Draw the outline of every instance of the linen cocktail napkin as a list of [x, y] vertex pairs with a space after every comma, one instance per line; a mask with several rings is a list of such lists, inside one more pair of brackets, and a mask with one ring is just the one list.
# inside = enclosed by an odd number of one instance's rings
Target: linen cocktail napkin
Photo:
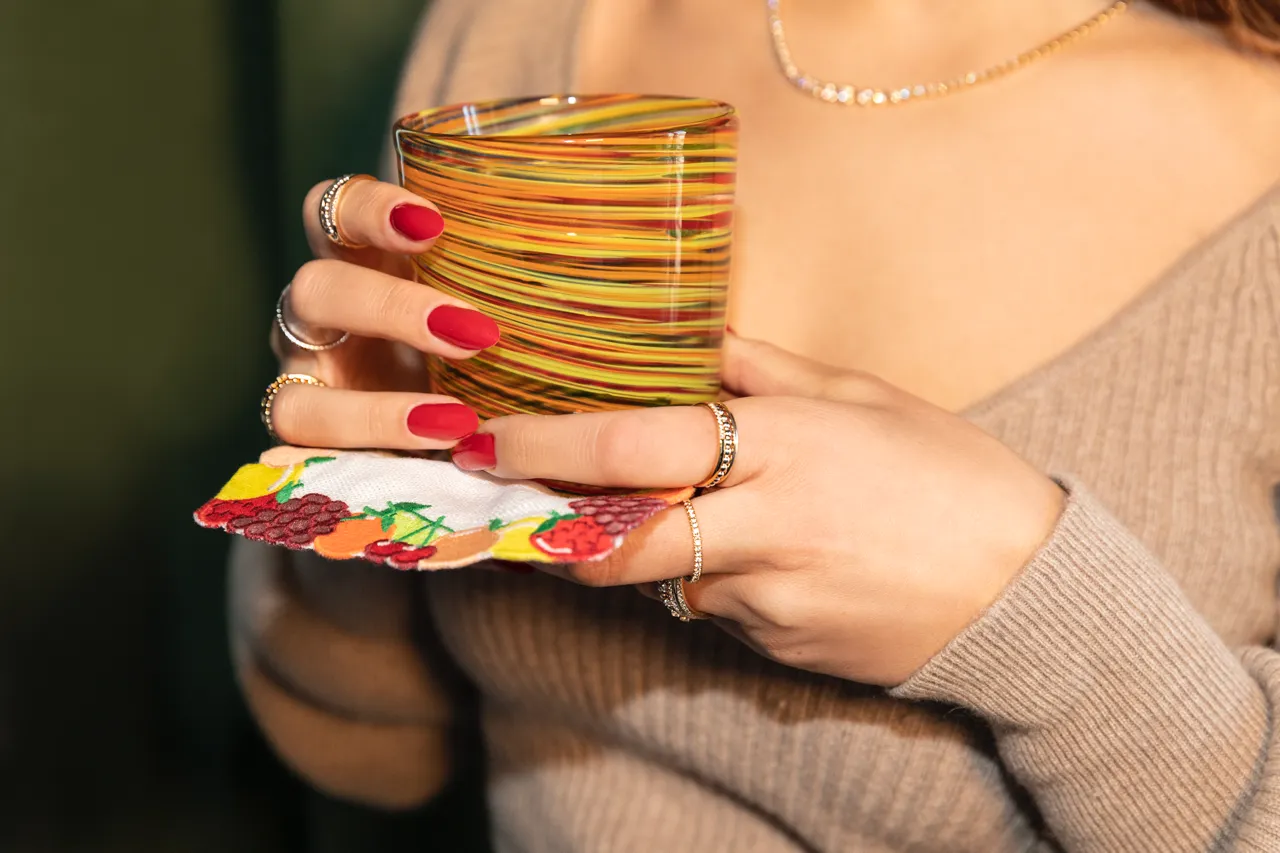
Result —
[[306, 449], [283, 446], [266, 451], [257, 463], [242, 466], [215, 497], [196, 510], [195, 519], [202, 526], [297, 550], [311, 550], [330, 559], [361, 558], [401, 570], [457, 568], [488, 559], [536, 563], [581, 562], [602, 559], [618, 547], [626, 535], [655, 514], [692, 495], [692, 489], [585, 497], [561, 494], [537, 483], [505, 481], [457, 469], [451, 462], [382, 453]]

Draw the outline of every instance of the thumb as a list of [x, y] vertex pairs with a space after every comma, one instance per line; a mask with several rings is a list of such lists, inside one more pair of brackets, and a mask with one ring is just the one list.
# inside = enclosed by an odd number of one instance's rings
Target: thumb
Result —
[[793, 396], [824, 399], [845, 371], [795, 354], [763, 341], [743, 338], [729, 332], [725, 337], [723, 352], [723, 381], [728, 391], [741, 396]]

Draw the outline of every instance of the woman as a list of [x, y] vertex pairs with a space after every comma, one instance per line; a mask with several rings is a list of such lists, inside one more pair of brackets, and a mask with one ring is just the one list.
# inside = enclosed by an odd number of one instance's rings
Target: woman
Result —
[[[550, 575], [461, 570], [416, 577], [303, 559], [241, 542], [233, 576], [237, 657], [251, 707], [283, 758], [317, 786], [344, 797], [396, 808], [429, 799], [447, 778], [451, 686], [417, 641], [431, 625], [448, 657], [479, 691], [495, 838], [502, 850], [1176, 851], [1280, 849], [1280, 756], [1271, 709], [1280, 692], [1280, 659], [1273, 647], [1280, 545], [1271, 502], [1280, 464], [1280, 70], [1270, 57], [1280, 6], [1261, 0], [1195, 3], [1206, 24], [1171, 8], [989, 0], [952, 5], [899, 0], [791, 0], [774, 11], [762, 0], [437, 0], [405, 71], [400, 112], [461, 100], [568, 90], [661, 92], [724, 98], [743, 119], [734, 292], [726, 374], [741, 453], [722, 488], [696, 500], [706, 574], [685, 588], [689, 607], [713, 619], [684, 624], [633, 590], [690, 572], [693, 548], [684, 512], [665, 512], [612, 559]], [[701, 481], [717, 459], [716, 423], [703, 408], [486, 422], [428, 393], [387, 341], [458, 359], [494, 343], [497, 327], [477, 312], [395, 277], [449, 225], [427, 203], [391, 185], [364, 181], [346, 186], [335, 216], [355, 250], [327, 239], [316, 208], [327, 181], [303, 205], [316, 260], [293, 278], [287, 319], [310, 340], [350, 331], [346, 344], [318, 353], [282, 346], [283, 369], [318, 376], [330, 387], [286, 386], [276, 397], [274, 428], [289, 443], [330, 447], [446, 448], [467, 469], [637, 487]], [[890, 92], [980, 69], [1028, 50], [996, 79], [895, 106], [810, 96], [786, 78], [786, 58], [827, 78], [871, 79]], [[1062, 49], [1033, 50], [1074, 29]], [[771, 41], [772, 11], [786, 27]]]

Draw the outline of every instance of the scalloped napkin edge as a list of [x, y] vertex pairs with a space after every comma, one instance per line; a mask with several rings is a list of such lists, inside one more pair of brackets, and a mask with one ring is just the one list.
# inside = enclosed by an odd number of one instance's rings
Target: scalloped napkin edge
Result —
[[447, 461], [366, 451], [357, 452], [280, 446], [264, 452], [258, 462], [242, 466], [214, 497], [194, 512], [195, 521], [201, 526], [296, 550], [311, 550], [324, 557], [338, 560], [358, 558], [402, 570], [454, 569], [490, 559], [530, 563], [583, 562], [602, 559], [622, 544], [624, 537], [654, 515], [692, 495], [693, 488], [588, 497], [563, 495], [535, 482], [498, 480], [483, 474], [463, 472]]

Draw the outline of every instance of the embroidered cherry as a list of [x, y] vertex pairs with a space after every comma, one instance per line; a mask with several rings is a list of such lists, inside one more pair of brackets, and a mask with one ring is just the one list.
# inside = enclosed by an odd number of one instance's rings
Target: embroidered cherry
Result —
[[419, 561], [428, 559], [434, 555], [437, 549], [434, 545], [402, 550], [394, 554], [389, 558], [388, 563], [391, 567], [403, 570], [416, 568]]

